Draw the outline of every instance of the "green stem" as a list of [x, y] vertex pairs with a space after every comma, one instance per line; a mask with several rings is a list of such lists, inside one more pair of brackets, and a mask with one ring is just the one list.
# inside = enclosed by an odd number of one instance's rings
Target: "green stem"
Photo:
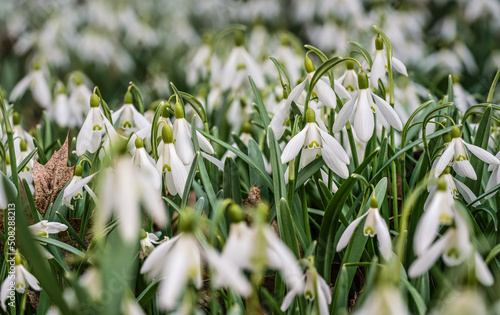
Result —
[[346, 127], [348, 135], [349, 142], [354, 163], [354, 167], [355, 169], [358, 168], [359, 164], [356, 147], [355, 141], [353, 135], [351, 126], [349, 122], [347, 122]]
[[487, 98], [486, 103], [491, 103], [493, 98], [493, 96], [495, 89], [497, 83], [500, 77], [500, 68], [499, 68], [495, 76], [489, 91]]

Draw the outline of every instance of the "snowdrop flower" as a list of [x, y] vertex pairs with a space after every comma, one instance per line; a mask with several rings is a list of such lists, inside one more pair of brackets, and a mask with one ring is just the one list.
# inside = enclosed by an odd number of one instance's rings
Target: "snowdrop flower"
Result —
[[195, 236], [190, 232], [184, 232], [160, 245], [148, 256], [141, 269], [142, 274], [147, 274], [151, 278], [162, 278], [158, 293], [159, 298], [158, 301], [160, 307], [167, 310], [175, 307], [185, 288], [189, 282], [192, 282], [197, 289], [200, 289], [202, 285], [201, 262], [201, 248], [199, 243]]
[[396, 287], [388, 285], [384, 285], [377, 288], [373, 289], [370, 294], [361, 308], [354, 312], [355, 315], [410, 315], [405, 303], [400, 292]]
[[[471, 203], [473, 201], [477, 199], [475, 195], [465, 184], [458, 180], [453, 177], [450, 173], [450, 168], [446, 167], [441, 176], [444, 180], [448, 189], [449, 194], [455, 198], [458, 198], [459, 195], [461, 195], [467, 203]], [[428, 190], [430, 193], [428, 199], [424, 205], [424, 209], [427, 209], [431, 200], [433, 199], [433, 195], [436, 193], [438, 185], [437, 184], [433, 184], [428, 186]], [[477, 207], [480, 203], [479, 201], [475, 203], [472, 206]]]
[[265, 89], [265, 80], [264, 75], [259, 65], [243, 46], [243, 34], [237, 34], [236, 39], [236, 45], [231, 52], [222, 71], [220, 82], [220, 86], [222, 90], [229, 90], [227, 89], [237, 90], [247, 79], [247, 75], [250, 75], [259, 89]]
[[117, 111], [112, 114], [112, 120], [123, 130], [125, 135], [129, 136], [131, 132], [140, 130], [146, 128], [150, 126], [150, 124], [146, 118], [140, 113], [136, 109], [133, 104], [133, 97], [131, 92], [127, 91], [124, 98], [124, 105]]
[[90, 105], [91, 107], [86, 119], [81, 128], [77, 138], [76, 149], [77, 155], [82, 156], [87, 150], [91, 153], [95, 153], [101, 144], [102, 136], [107, 130], [114, 129], [99, 107], [99, 98], [95, 93], [90, 98]]
[[55, 120], [59, 126], [73, 128], [81, 125], [83, 121], [81, 113], [78, 109], [70, 105], [68, 98], [66, 94], [66, 90], [64, 86], [61, 82], [58, 82], [56, 92], [56, 96], [53, 107], [51, 110], [51, 115]]
[[48, 222], [48, 220], [43, 220], [39, 222], [30, 226], [29, 227], [30, 231], [35, 235], [37, 235], [43, 237], [49, 237], [49, 234], [57, 234], [60, 232], [65, 231], [69, 228], [66, 225], [58, 222]]
[[83, 179], [82, 177], [83, 169], [81, 165], [77, 165], [75, 168], [74, 176], [66, 187], [63, 194], [63, 204], [72, 210], [74, 209], [73, 205], [71, 204], [72, 200], [83, 199], [83, 187], [94, 200], [96, 202], [98, 201], [97, 197], [90, 187], [86, 184], [94, 177], [96, 173], [90, 175]]
[[[331, 296], [330, 287], [317, 271], [312, 261], [310, 266], [307, 270], [305, 276], [305, 282], [303, 291], [290, 290], [284, 298], [281, 307], [281, 311], [285, 312], [291, 304], [295, 296], [303, 293], [308, 300], [313, 300], [318, 299], [319, 315], [329, 315], [329, 305], [331, 302]], [[308, 259], [312, 260], [312, 256]]]
[[20, 149], [20, 145], [21, 141], [25, 141], [26, 146], [26, 150], [31, 152], [34, 148], [33, 137], [26, 131], [22, 128], [20, 115], [16, 112], [15, 111], [12, 115], [12, 119], [13, 125], [12, 127], [14, 140], [14, 144], [16, 157], [20, 154], [21, 150]]
[[[490, 190], [495, 186], [499, 184], [500, 184], [500, 164], [496, 163], [494, 164], [490, 164], [488, 168], [488, 171], [492, 172], [488, 181], [487, 185], [485, 189], [486, 192]], [[485, 198], [489, 199], [495, 195], [494, 193], [489, 195]], [[500, 152], [498, 152], [495, 157], [500, 160]]]
[[347, 178], [349, 174], [347, 166], [350, 162], [347, 154], [337, 140], [320, 128], [316, 122], [315, 111], [309, 108], [306, 113], [306, 125], [303, 130], [292, 138], [283, 151], [281, 158], [282, 165], [288, 162], [297, 156], [300, 151], [302, 151], [299, 167], [301, 169], [310, 163], [318, 156], [322, 156], [327, 166], [338, 175], [343, 178]]
[[[374, 53], [372, 66], [370, 74], [370, 83], [373, 89], [378, 86], [378, 80], [384, 78], [385, 74], [388, 69], [387, 59], [387, 55], [384, 49], [384, 43], [383, 39], [379, 36], [375, 40], [375, 45], [376, 49]], [[391, 60], [391, 64], [396, 71], [408, 77], [408, 74], [405, 65], [398, 59], [393, 56]]]
[[82, 116], [90, 110], [89, 101], [88, 101], [91, 97], [93, 93], [91, 91], [84, 83], [84, 79], [83, 74], [79, 73], [73, 74], [73, 80], [69, 84], [69, 106], [73, 108], [75, 112], [77, 112], [80, 118]]
[[454, 202], [453, 195], [449, 193], [447, 184], [444, 178], [441, 178], [438, 183], [437, 190], [431, 195], [429, 197], [428, 205], [424, 207], [425, 211], [419, 222], [415, 233], [414, 246], [416, 254], [420, 255], [431, 245], [439, 231], [439, 227], [441, 224], [448, 225], [452, 224], [455, 213], [456, 212]]
[[147, 232], [143, 229], [141, 229], [140, 242], [141, 254], [145, 255], [143, 256], [145, 257], [150, 255], [151, 253], [155, 248], [156, 247], [152, 244], [157, 244], [159, 243], [159, 239], [155, 234]]
[[385, 221], [379, 213], [378, 203], [374, 195], [373, 195], [370, 201], [370, 208], [366, 213], [356, 219], [346, 228], [339, 241], [336, 250], [339, 251], [346, 247], [360, 222], [365, 217], [367, 217], [364, 225], [363, 232], [365, 236], [369, 236], [373, 238], [376, 234], [378, 236], [379, 250], [382, 256], [385, 260], [389, 260], [392, 255], [392, 248], [391, 239], [388, 227]]
[[481, 160], [491, 165], [499, 164], [500, 162], [497, 158], [487, 151], [474, 145], [466, 143], [461, 137], [461, 130], [455, 126], [452, 129], [452, 138], [453, 138], [437, 162], [435, 167], [435, 171], [434, 175], [437, 177], [448, 165], [452, 166], [455, 171], [459, 176], [468, 177], [476, 181], [477, 177], [475, 171], [471, 165], [467, 151], [469, 151]]
[[115, 169], [107, 169], [104, 174], [101, 190], [101, 200], [100, 215], [101, 223], [106, 222], [114, 215], [119, 219], [119, 229], [125, 241], [131, 242], [137, 239], [141, 222], [140, 209], [141, 201], [146, 211], [155, 219], [157, 224], [162, 225], [166, 223], [166, 216], [163, 207], [160, 190], [155, 189], [150, 179], [142, 173], [138, 171], [134, 164], [128, 157], [121, 156], [116, 158]]
[[152, 182], [153, 186], [156, 190], [161, 190], [161, 174], [157, 171], [156, 166], [154, 159], [149, 156], [144, 147], [142, 139], [140, 137], [136, 137], [135, 141], [135, 145], [136, 149], [133, 158], [133, 164], [137, 167], [139, 171], [143, 173], [145, 177], [149, 178]]
[[359, 91], [356, 92], [352, 99], [345, 103], [336, 118], [333, 127], [333, 132], [338, 132], [344, 127], [347, 121], [351, 121], [359, 140], [366, 143], [372, 137], [374, 130], [374, 119], [373, 114], [376, 113], [376, 118], [388, 129], [391, 125], [395, 130], [401, 131], [403, 127], [402, 122], [393, 108], [384, 100], [370, 91], [368, 83], [368, 77], [363, 71], [358, 77]]
[[41, 290], [37, 279], [23, 266], [21, 256], [17, 251], [14, 258], [15, 260], [15, 275], [9, 275], [4, 281], [1, 286], [0, 293], [0, 298], [2, 309], [7, 312], [5, 301], [9, 298], [9, 296], [14, 289], [20, 294], [24, 294], [28, 286], [32, 289], [37, 291]]
[[[190, 165], [193, 160], [195, 152], [194, 151], [194, 147], [192, 141], [191, 126], [184, 117], [184, 111], [181, 104], [177, 102], [174, 108], [175, 119], [173, 126], [173, 137], [176, 150], [178, 155], [180, 159], [184, 165]], [[210, 154], [214, 154], [213, 148], [208, 140], [198, 132], [195, 132], [201, 149]]]
[[493, 277], [479, 254], [473, 250], [473, 247], [470, 241], [469, 230], [467, 224], [458, 211], [455, 216], [455, 226], [451, 228], [437, 241], [429, 247], [418, 258], [410, 267], [408, 273], [409, 277], [416, 277], [422, 274], [431, 268], [441, 255], [444, 262], [447, 266], [458, 266], [474, 252], [474, 259], [476, 276], [479, 281], [485, 285], [491, 285], [493, 282]]
[[350, 60], [349, 60], [347, 61], [346, 62], [346, 68], [347, 68], [345, 72], [339, 79], [339, 80], [345, 88], [345, 89], [351, 93], [359, 89], [358, 84], [358, 77], [357, 73], [354, 69], [354, 62]]
[[41, 69], [39, 64], [35, 64], [31, 72], [30, 72], [15, 85], [10, 95], [11, 102], [14, 102], [20, 99], [25, 93], [29, 87], [34, 98], [43, 108], [47, 108], [50, 103], [51, 99], [51, 95], [47, 79]]
[[162, 142], [159, 146], [163, 146], [156, 165], [157, 171], [161, 174], [165, 173], [165, 179], [167, 188], [170, 195], [174, 196], [178, 194], [183, 198], [184, 189], [186, 184], [188, 173], [186, 168], [179, 157], [175, 146], [173, 143], [173, 134], [170, 126], [164, 124], [162, 131]]

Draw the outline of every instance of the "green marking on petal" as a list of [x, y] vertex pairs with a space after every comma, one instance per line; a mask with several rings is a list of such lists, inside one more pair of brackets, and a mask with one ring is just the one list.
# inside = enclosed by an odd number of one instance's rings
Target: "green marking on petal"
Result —
[[314, 140], [307, 146], [310, 148], [319, 148], [320, 146], [318, 142]]
[[164, 164], [163, 167], [163, 171], [164, 173], [166, 169], [168, 172], [171, 172], [171, 168], [168, 164]]
[[460, 256], [460, 252], [454, 247], [450, 249], [446, 252], [446, 256], [452, 258], [458, 259]]
[[122, 128], [132, 128], [132, 124], [128, 121], [127, 121], [123, 123]]
[[102, 130], [102, 126], [96, 125], [93, 126], [93, 131], [101, 131]]
[[367, 226], [364, 230], [364, 235], [367, 236], [373, 237], [375, 234], [375, 232], [373, 228], [369, 226]]
[[456, 159], [456, 161], [464, 161], [468, 160], [466, 156], [462, 155], [458, 155]]

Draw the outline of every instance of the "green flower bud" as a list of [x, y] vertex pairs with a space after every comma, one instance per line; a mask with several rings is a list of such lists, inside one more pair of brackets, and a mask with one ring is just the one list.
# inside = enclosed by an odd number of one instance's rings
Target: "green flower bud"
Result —
[[124, 104], [133, 104], [133, 97], [131, 92], [129, 91], [128, 90], [125, 94], [124, 99]]
[[378, 208], [378, 204], [377, 200], [375, 196], [375, 194], [373, 194], [370, 200], [370, 208]]
[[453, 127], [452, 128], [451, 133], [453, 138], [460, 138], [461, 134], [461, 132], [459, 128], [455, 126]]
[[316, 122], [315, 115], [315, 113], [313, 109], [312, 108], [308, 108], [306, 112], [306, 122], [308, 123], [312, 123]]
[[183, 106], [178, 102], [176, 102], [174, 107], [174, 111], [175, 117], [176, 119], [180, 119], [185, 117], [184, 112]]
[[81, 165], [77, 165], [75, 168], [74, 175], [80, 177], [82, 176], [83, 171], [83, 167]]
[[360, 90], [367, 89], [368, 89], [369, 85], [368, 84], [368, 78], [366, 74], [367, 73], [361, 72], [358, 76], [358, 85]]
[[239, 206], [233, 202], [232, 202], [228, 209], [228, 216], [230, 220], [231, 223], [238, 223], [242, 221], [243, 221], [243, 212], [240, 206]]
[[6, 157], [6, 164], [9, 165], [10, 165], [10, 157], [8, 154]]
[[252, 129], [252, 125], [248, 122], [247, 122], [243, 125], [242, 129], [242, 133], [245, 133], [250, 134]]
[[436, 188], [440, 191], [446, 191], [447, 187], [446, 181], [442, 178], [440, 178], [438, 182], [438, 187]]
[[90, 100], [90, 104], [91, 108], [97, 108], [99, 107], [100, 99], [99, 101], [99, 96], [96, 94], [92, 94]]
[[146, 239], [147, 238], [147, 234], [145, 230], [141, 228], [140, 235], [140, 240]]
[[383, 50], [384, 46], [384, 44], [383, 40], [380, 36], [376, 36], [378, 37], [375, 40], [375, 44], [376, 50]]
[[354, 68], [354, 62], [350, 60], [346, 61], [346, 68], [349, 70], [353, 70]]
[[168, 118], [170, 117], [170, 113], [169, 109], [167, 105], [164, 105], [163, 110], [162, 108], [162, 112], [161, 114], [163, 118]]
[[443, 136], [443, 140], [446, 144], [447, 143], [451, 142], [451, 137], [449, 133], [445, 133]]
[[16, 125], [20, 125], [20, 117], [19, 113], [15, 112], [13, 112], [12, 116], [13, 124]]
[[162, 129], [162, 138], [164, 143], [173, 143], [173, 133], [171, 127], [168, 125], [164, 125]]
[[450, 174], [450, 167], [448, 166], [443, 170], [442, 175], [445, 175]]
[[20, 143], [20, 148], [22, 152], [26, 152], [27, 150], [27, 144], [25, 140], [23, 138]]
[[311, 73], [315, 71], [315, 67], [313, 62], [311, 58], [309, 58], [306, 54], [306, 57], [304, 63], [305, 68], [307, 73]]
[[17, 266], [22, 264], [22, 259], [20, 254], [18, 250], [16, 250], [15, 259], [15, 265]]
[[235, 45], [238, 46], [243, 46], [244, 42], [244, 40], [243, 33], [241, 31], [237, 31], [239, 32], [236, 32], [235, 37]]
[[64, 85], [60, 80], [59, 82], [58, 80], [57, 85], [58, 94], [64, 94], [66, 93], [66, 89]]
[[83, 78], [81, 74], [80, 73], [76, 73], [74, 77], [74, 82], [75, 80], [76, 85], [80, 85], [83, 84]]
[[195, 216], [193, 215], [192, 211], [186, 210], [180, 213], [179, 228], [181, 232], [185, 232], [189, 233], [195, 231], [197, 221]]
[[135, 140], [135, 146], [138, 150], [138, 148], [143, 148], [143, 140], [139, 137], [138, 136]]

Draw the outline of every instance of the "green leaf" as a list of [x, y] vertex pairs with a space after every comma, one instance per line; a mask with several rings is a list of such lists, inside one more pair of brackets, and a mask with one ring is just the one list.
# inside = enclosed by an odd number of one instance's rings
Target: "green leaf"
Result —
[[83, 252], [67, 244], [54, 239], [33, 235], [33, 239], [41, 243], [46, 243], [57, 247], [67, 251], [73, 254], [74, 254], [80, 258], [84, 259], [87, 256]]
[[423, 315], [427, 314], [427, 308], [426, 304], [424, 300], [420, 294], [412, 284], [407, 280], [403, 278], [401, 280], [408, 290], [416, 305], [418, 310], [418, 314]]
[[[261, 192], [261, 198], [265, 201], [269, 201], [269, 191], [264, 181], [253, 168], [249, 166], [250, 186], [256, 186], [260, 188]], [[264, 159], [262, 153], [259, 148], [258, 144], [256, 143], [254, 139], [250, 139], [248, 143], [248, 154], [250, 159], [256, 163], [261, 169], [265, 169]]]
[[241, 206], [242, 205], [242, 201], [240, 183], [240, 179], [238, 175], [238, 170], [236, 164], [232, 158], [228, 156], [225, 161], [224, 166], [223, 181], [224, 199], [233, 199], [235, 203]]
[[301, 170], [298, 173], [296, 180], [296, 185], [295, 189], [297, 190], [298, 188], [302, 187], [307, 180], [317, 172], [318, 172], [323, 165], [324, 165], [324, 161], [322, 157], [317, 157], [314, 161], [310, 163]]
[[[186, 207], [188, 199], [189, 199], [189, 193], [191, 190], [192, 183], [196, 174], [196, 170], [198, 166], [198, 160], [200, 156], [200, 152], [198, 151], [197, 151], [193, 159], [188, 175], [184, 189], [183, 194], [184, 198], [183, 196], [181, 204], [181, 209], [183, 209]], [[192, 137], [195, 138], [197, 137]]]
[[160, 280], [161, 279], [156, 279], [147, 286], [141, 293], [137, 298], [137, 302], [142, 308], [146, 308], [155, 295], [159, 286]]
[[[353, 45], [357, 47], [361, 52], [361, 54], [363, 57], [367, 62], [370, 68], [370, 70], [373, 64], [371, 56], [369, 52], [360, 44], [356, 42], [352, 41], [348, 41], [348, 43]], [[361, 68], [360, 70], [362, 70]]]
[[261, 95], [254, 82], [250, 75], [249, 80], [255, 97], [257, 108], [263, 124], [266, 128], [270, 125], [270, 121], [269, 116], [265, 107], [263, 103]]
[[17, 168], [19, 174], [23, 169], [33, 157], [37, 152], [39, 150], [36, 148], [27, 155], [25, 159], [19, 164]]

